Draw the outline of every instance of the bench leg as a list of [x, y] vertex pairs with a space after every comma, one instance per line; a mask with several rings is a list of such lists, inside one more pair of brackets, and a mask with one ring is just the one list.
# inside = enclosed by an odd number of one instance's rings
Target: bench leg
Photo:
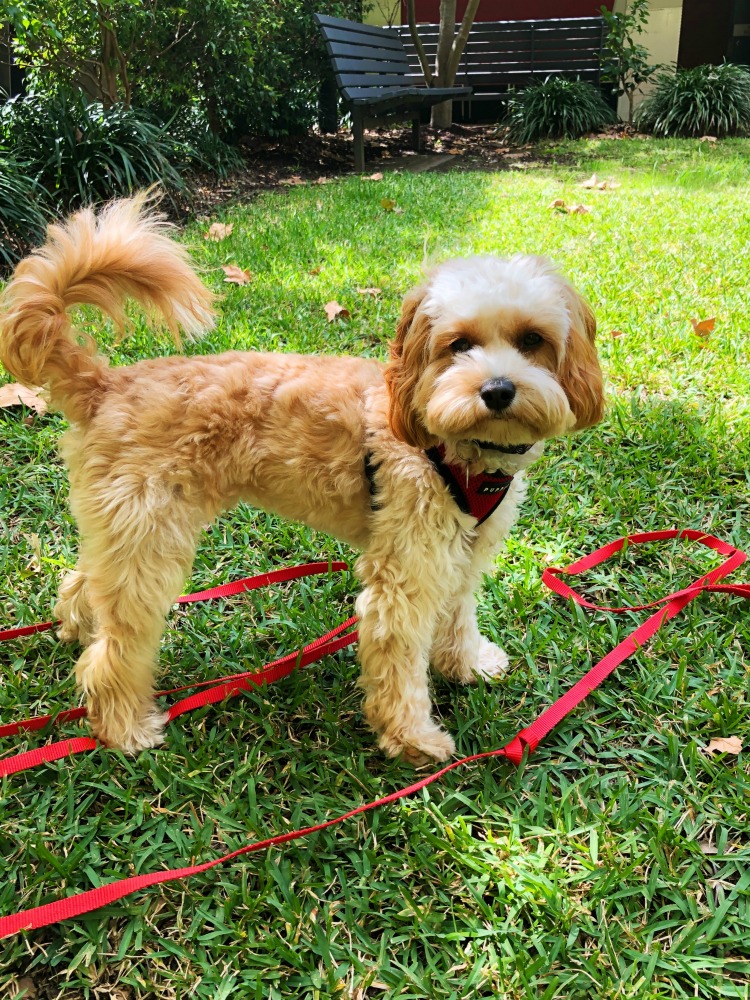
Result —
[[421, 124], [419, 116], [412, 119], [412, 137], [413, 147], [417, 153], [422, 153], [422, 147]]
[[352, 125], [354, 145], [354, 167], [356, 172], [363, 172], [365, 167], [364, 144], [364, 130], [362, 113], [355, 110], [352, 113]]

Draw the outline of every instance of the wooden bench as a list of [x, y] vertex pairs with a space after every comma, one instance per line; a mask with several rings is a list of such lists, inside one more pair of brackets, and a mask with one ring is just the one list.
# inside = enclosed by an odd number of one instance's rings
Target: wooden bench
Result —
[[364, 118], [380, 118], [403, 114], [411, 115], [415, 149], [420, 149], [420, 113], [423, 108], [455, 98], [465, 98], [471, 94], [471, 87], [466, 85], [446, 88], [427, 88], [423, 78], [414, 74], [400, 37], [387, 29], [315, 13], [315, 19], [321, 30], [333, 67], [340, 92], [351, 113], [354, 139], [354, 164], [357, 171], [364, 170]]
[[[600, 85], [600, 57], [604, 48], [605, 24], [601, 16], [590, 17], [516, 21], [474, 22], [458, 68], [456, 83], [471, 86], [473, 91], [471, 102], [497, 102], [497, 114], [504, 96], [509, 88], [526, 85], [531, 78], [562, 74]], [[418, 80], [422, 75], [418, 57], [407, 25], [387, 29], [402, 41], [410, 67], [410, 81]], [[439, 28], [438, 24], [418, 24], [418, 31], [430, 62], [434, 63]]]

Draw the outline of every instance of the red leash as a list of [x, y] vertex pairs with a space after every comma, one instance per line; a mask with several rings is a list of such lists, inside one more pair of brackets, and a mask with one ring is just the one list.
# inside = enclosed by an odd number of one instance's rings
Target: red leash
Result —
[[[648, 532], [619, 539], [563, 569], [545, 569], [542, 581], [556, 593], [591, 609], [621, 612], [662, 606], [588, 672], [583, 678], [504, 747], [463, 758], [402, 789], [319, 824], [258, 841], [201, 864], [126, 878], [0, 919], [0, 938], [45, 926], [89, 912], [147, 887], [195, 875], [241, 856], [295, 840], [340, 823], [352, 817], [416, 793], [458, 766], [492, 757], [504, 757], [518, 766], [527, 750], [531, 754], [543, 738], [623, 661], [639, 649], [657, 630], [703, 592], [729, 593], [750, 599], [750, 585], [722, 585], [717, 583], [748, 559], [747, 554], [710, 535], [689, 529]], [[611, 609], [589, 603], [559, 578], [563, 575], [575, 575], [599, 565], [628, 545], [680, 538], [698, 542], [726, 557], [724, 562], [686, 588], [646, 605]], [[349, 631], [355, 620], [351, 619], [298, 652], [271, 663], [262, 671], [223, 678], [219, 684], [204, 690], [173, 705], [168, 712], [169, 721], [182, 713], [279, 678], [354, 641], [356, 633]], [[252, 578], [179, 599], [182, 603], [240, 592], [284, 580], [345, 568], [344, 563], [319, 563]], [[52, 760], [96, 747], [96, 740], [73, 739], [8, 759], [0, 774], [11, 774], [47, 760]], [[53, 717], [48, 716], [0, 727], [0, 736], [46, 726]], [[86, 710], [78, 708], [55, 717], [68, 720], [81, 717]], [[10, 630], [0, 634], [0, 639], [31, 632]], [[35, 632], [52, 625], [48, 624], [28, 627]]]

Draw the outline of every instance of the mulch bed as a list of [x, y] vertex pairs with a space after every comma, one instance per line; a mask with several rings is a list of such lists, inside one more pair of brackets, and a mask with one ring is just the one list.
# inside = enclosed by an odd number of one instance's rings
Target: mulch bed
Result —
[[[191, 182], [191, 200], [181, 207], [185, 214], [206, 215], [221, 204], [250, 200], [261, 191], [292, 185], [354, 174], [352, 137], [349, 131], [328, 135], [310, 132], [301, 135], [276, 138], [247, 137], [240, 145], [246, 166], [222, 181], [211, 175], [196, 175]], [[491, 171], [522, 168], [533, 162], [545, 162], [550, 158], [542, 148], [531, 146], [514, 146], [507, 141], [505, 130], [495, 124], [473, 125], [457, 124], [443, 131], [422, 127], [423, 154], [446, 154], [456, 157], [451, 169]], [[415, 156], [409, 127], [365, 131], [366, 173], [409, 168], [409, 158]], [[637, 134], [631, 126], [618, 123], [596, 138], [628, 139]]]
[[[276, 138], [247, 138], [239, 145], [247, 166], [221, 181], [209, 175], [199, 175], [193, 178], [191, 208], [195, 214], [204, 214], [219, 205], [233, 201], [250, 199], [260, 191], [307, 182], [353, 174], [353, 142], [349, 131], [328, 135], [312, 133]], [[497, 125], [456, 125], [446, 130], [422, 129], [424, 154], [454, 154], [457, 169], [495, 170], [509, 167], [513, 159], [529, 158], [528, 149], [510, 149]], [[414, 155], [410, 127], [366, 131], [365, 139], [367, 172], [392, 169]]]

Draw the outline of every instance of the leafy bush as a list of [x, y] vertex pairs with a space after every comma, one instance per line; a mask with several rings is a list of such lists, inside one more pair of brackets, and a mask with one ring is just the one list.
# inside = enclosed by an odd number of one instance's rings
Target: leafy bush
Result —
[[607, 105], [599, 91], [589, 83], [553, 75], [540, 82], [534, 82], [525, 90], [512, 93], [507, 104], [507, 111], [503, 124], [509, 127], [508, 137], [511, 141], [523, 144], [549, 138], [576, 138], [588, 132], [599, 130], [617, 119], [614, 111]]
[[317, 11], [355, 19], [362, 13], [362, 0], [162, 0], [110, 0], [98, 4], [85, 0], [14, 0], [5, 13], [0, 10], [0, 30], [8, 23], [17, 60], [26, 68], [29, 86], [40, 91], [84, 87], [89, 97], [108, 106], [116, 104], [153, 109], [161, 120], [168, 120], [181, 108], [198, 103], [215, 133], [230, 139], [246, 134], [283, 134], [309, 127], [315, 120], [318, 87], [329, 65], [320, 35], [312, 16]]
[[44, 193], [27, 173], [24, 165], [0, 146], [0, 270], [11, 267], [32, 245], [41, 241], [46, 225], [46, 209]]
[[199, 106], [195, 104], [176, 115], [167, 123], [165, 127], [174, 146], [173, 161], [179, 169], [201, 169], [209, 171], [221, 178], [242, 167], [244, 161], [237, 149], [229, 145], [211, 130], [207, 118]]
[[189, 159], [190, 151], [170, 137], [165, 127], [143, 112], [117, 105], [107, 109], [100, 102], [88, 103], [82, 93], [71, 95], [61, 92], [52, 96], [37, 94], [12, 99], [0, 108], [0, 141], [4, 141], [26, 165], [31, 177], [46, 188], [66, 210], [72, 206], [108, 199], [158, 182], [168, 191], [179, 191], [185, 186], [172, 162]]
[[739, 65], [725, 63], [720, 65], [704, 65], [689, 69], [679, 69], [670, 74], [662, 73], [657, 79], [655, 91], [640, 104], [635, 115], [635, 123], [641, 129], [662, 137], [713, 135], [717, 137], [747, 131], [750, 127], [750, 71]]
[[609, 11], [602, 5], [601, 13], [605, 23], [605, 34], [604, 47], [600, 60], [602, 81], [614, 83], [617, 96], [626, 96], [628, 103], [628, 123], [633, 121], [635, 94], [643, 84], [648, 82], [664, 67], [649, 62], [649, 50], [636, 40], [636, 36], [641, 35], [645, 32], [650, 15], [649, 0], [630, 0], [626, 11]]

